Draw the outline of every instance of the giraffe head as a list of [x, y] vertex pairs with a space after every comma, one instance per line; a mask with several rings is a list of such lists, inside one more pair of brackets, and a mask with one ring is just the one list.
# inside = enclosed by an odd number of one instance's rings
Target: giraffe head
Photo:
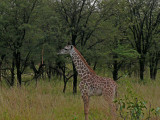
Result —
[[62, 48], [58, 54], [70, 54], [70, 53], [73, 49], [73, 45], [69, 45], [65, 46], [63, 49]]

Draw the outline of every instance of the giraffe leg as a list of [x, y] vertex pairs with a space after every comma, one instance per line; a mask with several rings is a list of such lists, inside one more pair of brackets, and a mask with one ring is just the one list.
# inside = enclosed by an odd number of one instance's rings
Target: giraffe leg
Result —
[[88, 116], [89, 108], [89, 96], [88, 95], [84, 95], [82, 96], [84, 104], [84, 108], [85, 120], [88, 120]]
[[110, 112], [112, 116], [112, 119], [115, 120], [116, 120], [116, 115], [117, 117], [116, 112], [116, 106], [114, 102], [112, 100], [109, 104]]
[[109, 106], [110, 116], [111, 114], [111, 120], [116, 120], [116, 106], [112, 99], [108, 97], [104, 96], [106, 97], [104, 97]]

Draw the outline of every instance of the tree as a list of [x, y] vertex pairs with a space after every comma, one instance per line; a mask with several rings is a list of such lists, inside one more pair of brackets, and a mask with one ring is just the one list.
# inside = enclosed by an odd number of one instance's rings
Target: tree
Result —
[[158, 67], [159, 62], [160, 58], [160, 51], [159, 46], [160, 44], [158, 39], [160, 38], [158, 37], [159, 35], [158, 33], [157, 36], [153, 38], [154, 40], [152, 47], [149, 51], [148, 55], [150, 56], [148, 56], [149, 62], [150, 74], [150, 78], [153, 80], [157, 79], [156, 78], [157, 72], [159, 68]]
[[[34, 37], [32, 36], [35, 34], [31, 34], [35, 28], [34, 24], [32, 27], [32, 23], [34, 22], [33, 15], [35, 9], [38, 4], [38, 0], [25, 0], [13, 1], [7, 0], [2, 2], [4, 4], [2, 4], [5, 9], [1, 15], [2, 21], [2, 35], [3, 47], [7, 48], [10, 53], [11, 53], [12, 57], [12, 65], [11, 72], [12, 76], [11, 80], [12, 86], [14, 83], [14, 69], [16, 66], [16, 70], [17, 78], [19, 86], [21, 86], [22, 82], [22, 78], [21, 76], [23, 73], [28, 64], [29, 59], [31, 52], [36, 45], [34, 43], [32, 46], [33, 41], [32, 41]], [[32, 39], [29, 38], [33, 37], [32, 38]]]
[[[67, 30], [65, 34], [67, 34], [70, 42], [72, 43], [72, 45], [76, 46], [80, 45], [82, 47], [86, 46], [87, 42], [88, 42], [100, 23], [105, 19], [111, 15], [111, 11], [112, 1], [108, 2], [101, 3], [100, 1], [96, 0], [91, 0], [93, 1], [87, 0], [63, 0], [59, 1], [57, 0], [56, 8], [57, 14], [58, 12], [61, 20], [62, 20], [62, 24], [65, 25], [65, 26]], [[74, 73], [73, 80], [73, 93], [76, 93], [77, 91], [77, 73], [74, 65], [72, 62], [73, 68], [73, 75]]]
[[140, 75], [140, 79], [142, 80], [144, 79], [144, 75], [146, 59], [147, 53], [148, 53], [150, 48], [152, 47], [154, 34], [156, 29], [160, 23], [160, 18], [159, 1], [157, 0], [127, 0], [126, 3], [127, 3], [125, 8], [128, 12], [126, 17], [128, 21], [129, 27], [130, 30], [132, 34], [130, 40], [130, 42], [132, 46], [139, 54], [139, 63]]

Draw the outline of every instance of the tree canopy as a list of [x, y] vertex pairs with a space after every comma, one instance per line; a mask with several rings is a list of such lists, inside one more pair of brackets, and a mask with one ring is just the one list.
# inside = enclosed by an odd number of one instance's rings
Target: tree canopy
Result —
[[66, 84], [69, 79], [73, 77], [73, 92], [76, 93], [77, 89], [77, 75], [75, 67], [68, 58], [68, 56], [58, 56], [56, 53], [67, 44], [71, 44], [77, 47], [92, 68], [97, 71], [107, 70], [115, 81], [126, 75], [132, 76], [134, 72], [138, 72], [139, 76], [138, 77], [143, 81], [145, 76], [144, 72], [150, 70], [150, 78], [155, 80], [157, 72], [159, 68], [160, 51], [159, 47], [160, 25], [160, 4], [158, 0], [79, 0], [0, 0], [0, 68], [0, 80], [4, 79], [9, 86], [14, 86], [16, 78], [18, 81], [18, 85], [28, 82], [23, 79], [23, 75], [32, 71], [34, 75], [33, 79], [37, 80], [39, 76], [44, 76], [44, 74], [50, 78], [54, 76], [63, 76], [64, 83]]

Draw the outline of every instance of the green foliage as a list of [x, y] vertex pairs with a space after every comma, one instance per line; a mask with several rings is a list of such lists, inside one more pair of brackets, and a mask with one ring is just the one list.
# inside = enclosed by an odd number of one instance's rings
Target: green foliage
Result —
[[[65, 0], [61, 1], [55, 0], [56, 1], [42, 0], [0, 0], [0, 56], [5, 55], [5, 60], [3, 63], [2, 68], [12, 69], [12, 61], [16, 61], [12, 53], [20, 52], [20, 68], [23, 69], [25, 65], [29, 66], [32, 59], [37, 66], [41, 61], [42, 57], [46, 66], [46, 71], [48, 71], [49, 66], [55, 67], [59, 61], [63, 64], [66, 63], [66, 64], [70, 63], [66, 56], [64, 57], [57, 56], [56, 52], [70, 42], [75, 44], [77, 48], [82, 54], [90, 65], [96, 70], [109, 69], [110, 72], [117, 71], [117, 78], [121, 78], [121, 73], [125, 71], [126, 73], [139, 72], [139, 58], [141, 58], [141, 52], [145, 51], [147, 52], [145, 61], [144, 63], [148, 72], [148, 65], [151, 65], [151, 60], [156, 73], [159, 67], [160, 54], [159, 45], [159, 32], [160, 28], [159, 21], [160, 17], [156, 16], [159, 14], [160, 8], [157, 0], [151, 1], [150, 3], [146, 0], [131, 1], [123, 0], [92, 1], [88, 0]], [[137, 27], [137, 31], [133, 35], [130, 27]], [[138, 41], [135, 39], [139, 38], [151, 38]], [[148, 13], [153, 11], [153, 15]], [[42, 55], [42, 49], [45, 54]], [[113, 66], [117, 64], [117, 68]], [[131, 10], [134, 13], [130, 14]], [[143, 17], [145, 22], [142, 21]], [[151, 26], [146, 29], [150, 24]], [[141, 32], [138, 31], [142, 28]], [[139, 25], [143, 22], [143, 25]], [[149, 44], [145, 43], [149, 42]]]
[[[149, 120], [154, 114], [157, 118], [160, 114], [160, 109], [159, 107], [155, 108], [147, 107], [147, 102], [144, 100], [140, 98], [129, 88], [127, 88], [127, 92], [129, 93], [122, 98], [119, 98], [115, 100], [115, 104], [116, 102], [118, 106], [118, 112], [120, 117], [125, 120], [127, 119], [128, 120], [142, 120], [147, 119]], [[146, 113], [146, 112], [149, 108], [149, 113]]]
[[[158, 108], [152, 108], [151, 111], [156, 117], [158, 119], [157, 117], [160, 116], [160, 107], [156, 107]], [[150, 118], [150, 117], [151, 116], [147, 117]]]
[[120, 45], [115, 49], [112, 51], [116, 54], [117, 54], [125, 59], [126, 58], [130, 59], [134, 59], [138, 57], [139, 55], [136, 50], [132, 49], [128, 49], [130, 48], [128, 46], [124, 46]]
[[75, 115], [74, 118], [71, 120], [77, 120], [77, 117]]

